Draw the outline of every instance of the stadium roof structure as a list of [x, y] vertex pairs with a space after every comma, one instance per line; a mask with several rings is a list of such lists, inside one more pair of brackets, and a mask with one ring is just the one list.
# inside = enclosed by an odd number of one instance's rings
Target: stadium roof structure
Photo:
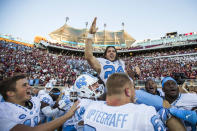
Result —
[[[95, 44], [104, 45], [121, 45], [126, 44], [127, 47], [130, 47], [135, 41], [135, 39], [131, 36], [124, 30], [117, 31], [115, 32], [105, 30], [103, 31], [99, 31], [95, 34], [94, 41]], [[64, 41], [68, 41], [80, 43], [85, 43], [85, 38], [87, 37], [88, 31], [86, 28], [82, 29], [79, 29], [71, 27], [66, 24], [63, 25], [63, 26], [56, 30], [50, 33], [49, 35], [51, 38], [60, 42]]]

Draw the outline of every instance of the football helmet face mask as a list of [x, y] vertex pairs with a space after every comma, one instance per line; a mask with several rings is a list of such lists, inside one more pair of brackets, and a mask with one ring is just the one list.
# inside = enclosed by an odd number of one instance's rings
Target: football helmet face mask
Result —
[[70, 100], [73, 102], [77, 101], [78, 99], [78, 93], [72, 86], [69, 93]]
[[98, 82], [98, 78], [95, 77], [89, 74], [84, 74], [80, 76], [76, 79], [74, 86], [75, 90], [78, 92], [78, 96], [82, 98], [92, 98], [96, 99], [102, 95], [104, 91], [104, 88], [99, 86]]

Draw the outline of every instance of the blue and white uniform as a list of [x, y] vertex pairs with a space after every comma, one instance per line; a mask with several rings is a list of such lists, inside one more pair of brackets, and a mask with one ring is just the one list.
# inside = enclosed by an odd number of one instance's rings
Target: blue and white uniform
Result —
[[38, 93], [37, 97], [40, 99], [42, 95], [43, 95], [47, 94], [46, 90], [40, 90]]
[[38, 124], [40, 120], [40, 115], [39, 117], [40, 109], [40, 105], [41, 107], [40, 100], [38, 98], [34, 97], [32, 97], [30, 101], [32, 104], [33, 105], [31, 109], [29, 109], [20, 105], [11, 103], [9, 102], [1, 102], [0, 105], [0, 130], [3, 131], [8, 131], [12, 129], [12, 128], [18, 124], [22, 124], [33, 127], [37, 125], [39, 125]]
[[197, 107], [197, 94], [195, 93], [183, 93], [179, 94], [179, 96], [172, 104], [171, 102], [171, 107], [175, 107], [181, 109], [191, 110], [193, 107]]
[[[63, 104], [61, 103], [66, 103], [66, 107], [65, 105], [63, 109], [66, 111], [59, 111], [58, 115], [56, 116], [59, 117], [63, 115], [68, 112], [71, 107], [73, 104], [73, 102], [71, 102], [69, 96], [66, 97], [65, 95], [62, 100], [61, 98], [60, 102], [59, 100], [59, 105]], [[69, 131], [71, 127], [72, 128], [77, 128], [75, 126], [77, 123], [77, 118], [76, 120], [75, 116], [72, 116], [71, 118], [66, 121], [63, 125], [63, 131], [66, 130], [64, 131], [68, 130]]]
[[86, 110], [84, 117], [84, 130], [87, 131], [91, 130], [92, 131], [143, 131], [151, 131], [156, 130], [154, 131], [161, 130], [165, 130], [165, 127], [157, 114], [155, 109], [154, 108], [154, 107], [143, 105], [145, 104], [136, 104], [130, 103], [120, 106], [108, 106], [105, 101], [95, 101], [90, 104]]
[[91, 105], [92, 102], [94, 102], [94, 100], [88, 99], [79, 99], [80, 103], [79, 105], [80, 107], [76, 112], [75, 114], [78, 121], [80, 121], [84, 120], [84, 114], [89, 105]]
[[54, 106], [55, 103], [52, 98], [48, 93], [46, 93], [42, 95], [41, 94], [40, 99], [41, 101], [50, 105], [51, 107]]
[[[183, 93], [178, 95], [180, 96], [172, 103], [171, 102], [171, 107], [177, 108], [179, 109], [192, 110], [193, 107], [197, 107], [197, 94], [195, 93]], [[196, 125], [192, 125], [188, 123], [184, 123], [186, 124], [186, 127], [188, 131], [191, 130], [193, 131], [196, 130]], [[190, 115], [189, 114], [187, 119], [189, 119]]]
[[125, 72], [125, 65], [124, 61], [120, 60], [115, 60], [117, 61], [112, 62], [106, 59], [102, 58], [97, 58], [97, 59], [101, 65], [101, 71], [99, 75], [103, 82], [106, 84], [107, 78], [112, 74], [118, 72]]
[[[71, 129], [73, 130], [74, 127], [76, 130], [80, 130], [83, 129], [83, 126], [78, 126], [78, 124], [81, 120], [82, 122], [84, 118], [84, 114], [86, 109], [90, 104], [93, 100], [87, 99], [79, 99], [80, 103], [79, 105], [80, 107], [70, 119], [66, 121], [63, 125], [63, 131], [69, 131]], [[71, 107], [74, 103], [70, 101], [70, 100], [68, 97], [63, 100], [61, 100], [60, 99], [59, 104], [61, 104], [61, 102], [65, 102], [66, 104], [66, 105], [63, 109], [66, 111], [64, 112], [59, 112], [59, 117], [63, 115], [68, 112]]]
[[162, 88], [157, 88], [158, 93], [159, 91], [159, 96], [164, 97], [165, 95], [165, 94], [162, 90]]
[[[45, 120], [46, 119], [47, 119], [48, 122], [52, 120], [52, 117], [54, 117], [58, 114], [59, 110], [58, 108], [53, 109], [50, 107], [53, 107], [55, 103], [52, 98], [49, 94], [46, 93], [40, 96], [40, 100], [45, 103], [49, 104], [50, 105], [43, 108], [42, 108], [41, 112], [42, 111], [40, 115], [41, 116], [42, 124]], [[46, 116], [47, 118], [44, 117]]]
[[[177, 99], [172, 103], [171, 102], [171, 107], [174, 108], [182, 109], [186, 110], [190, 110], [194, 107], [197, 107], [197, 95], [194, 93], [181, 93]], [[137, 103], [143, 103], [148, 105], [153, 106], [158, 110], [162, 108], [163, 98], [159, 97], [160, 96], [150, 94], [142, 91], [143, 90], [136, 90], [136, 93]], [[192, 129], [188, 126], [187, 125], [187, 130], [191, 130]], [[189, 117], [186, 119], [190, 119]], [[188, 116], [190, 116], [189, 114]], [[180, 116], [179, 118], [181, 118]], [[171, 109], [170, 110], [171, 112]]]

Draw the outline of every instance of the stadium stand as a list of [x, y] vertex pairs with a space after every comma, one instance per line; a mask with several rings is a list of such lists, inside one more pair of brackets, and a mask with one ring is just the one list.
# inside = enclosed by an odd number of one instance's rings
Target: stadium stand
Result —
[[[30, 47], [24, 44], [19, 43], [13, 40], [11, 42], [8, 37], [7, 39], [1, 37], [0, 43], [1, 53], [1, 70], [0, 78], [2, 79], [8, 77], [12, 75], [16, 72], [23, 72], [28, 74], [31, 79], [31, 85], [45, 85], [49, 81], [51, 77], [54, 77], [57, 81], [56, 85], [65, 85], [66, 83], [73, 84], [77, 76], [84, 72], [96, 75], [95, 71], [87, 64], [83, 57], [84, 47], [80, 48], [67, 45], [63, 45], [56, 43], [49, 42], [44, 39], [41, 41], [37, 40], [37, 45], [41, 46], [32, 46]], [[169, 38], [159, 40], [155, 41], [152, 41], [153, 45], [147, 45], [143, 47], [138, 44], [136, 47], [126, 48], [122, 49], [118, 47], [119, 55], [126, 63], [127, 68], [130, 69], [135, 66], [139, 66], [141, 70], [141, 74], [138, 80], [139, 85], [144, 82], [147, 78], [151, 77], [155, 79], [159, 84], [163, 76], [171, 75], [171, 76], [176, 73], [184, 73], [186, 79], [194, 79], [195, 84], [197, 77], [197, 47], [196, 49], [197, 42], [196, 33], [192, 36], [186, 36], [182, 37], [182, 43], [177, 45], [178, 40], [180, 40], [180, 37], [176, 38], [171, 38], [173, 40], [168, 40]], [[95, 51], [96, 55], [103, 52], [105, 47]], [[174, 39], [177, 43], [169, 46]], [[163, 43], [163, 41], [168, 41], [169, 43]], [[42, 46], [43, 48], [38, 48]]]

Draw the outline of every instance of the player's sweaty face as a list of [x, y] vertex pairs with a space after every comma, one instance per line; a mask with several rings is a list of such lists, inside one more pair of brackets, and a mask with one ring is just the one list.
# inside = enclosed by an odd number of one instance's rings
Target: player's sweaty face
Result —
[[116, 52], [114, 48], [113, 47], [109, 47], [106, 54], [106, 58], [111, 61], [114, 61], [116, 57]]

